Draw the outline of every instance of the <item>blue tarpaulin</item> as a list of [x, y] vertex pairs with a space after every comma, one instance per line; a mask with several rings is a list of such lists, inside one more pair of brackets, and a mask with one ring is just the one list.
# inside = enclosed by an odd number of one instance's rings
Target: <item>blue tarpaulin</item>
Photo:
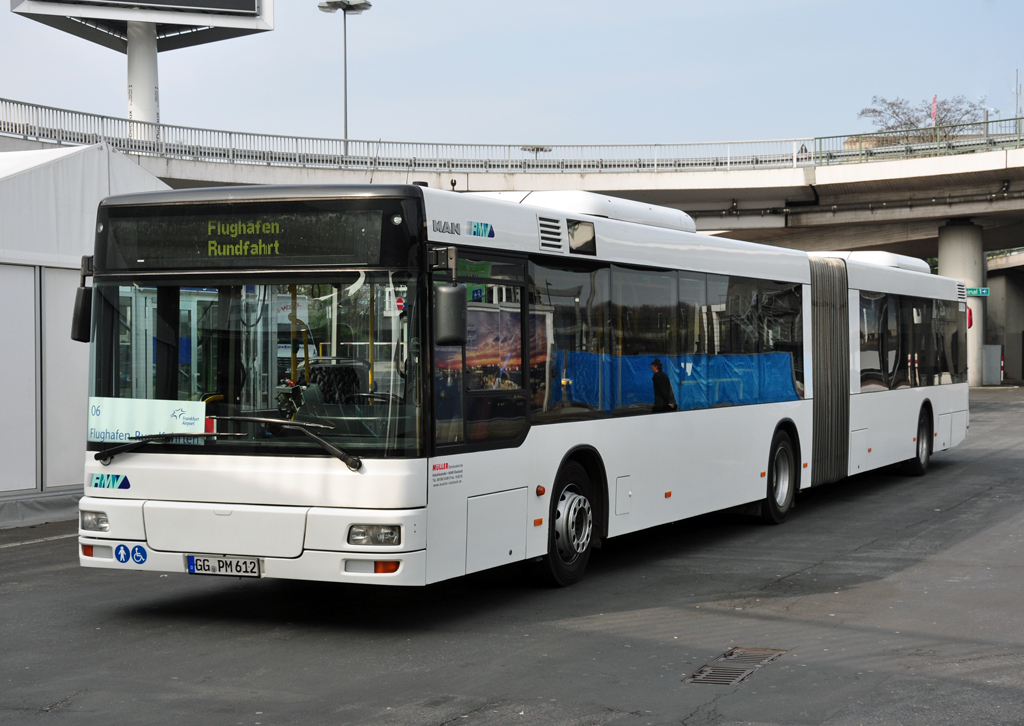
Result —
[[555, 351], [552, 363], [549, 405], [566, 400], [611, 413], [615, 408], [639, 404], [653, 404], [652, 361], [659, 357], [672, 385], [678, 408], [684, 410], [725, 404], [738, 405], [794, 400], [798, 399], [794, 383], [791, 353], [769, 353], [757, 355], [694, 355], [674, 356], [660, 355], [617, 356], [583, 352]]
[[563, 400], [563, 391], [565, 400], [582, 403], [594, 408], [610, 412], [612, 408], [612, 356], [585, 352], [556, 351], [552, 366], [552, 387], [549, 401], [553, 404]]
[[795, 388], [791, 353], [777, 352], [757, 356], [759, 361], [761, 381], [760, 392], [760, 403], [771, 402], [797, 400], [798, 396]]
[[709, 357], [709, 404], [713, 406], [725, 404], [738, 405], [745, 405], [759, 402], [759, 387], [760, 372], [757, 355], [728, 354]]

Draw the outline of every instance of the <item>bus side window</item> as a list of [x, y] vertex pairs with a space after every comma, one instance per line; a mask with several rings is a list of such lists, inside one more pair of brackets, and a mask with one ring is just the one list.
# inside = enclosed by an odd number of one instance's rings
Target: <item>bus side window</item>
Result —
[[882, 364], [885, 359], [884, 336], [886, 310], [886, 294], [861, 291], [860, 296], [859, 324], [860, 336], [860, 391], [864, 392], [884, 390], [888, 390], [887, 368]]
[[966, 304], [956, 301], [934, 300], [933, 327], [932, 334], [935, 341], [939, 383], [944, 384], [961, 383], [966, 381], [966, 348], [963, 342], [966, 326], [965, 313], [960, 311], [961, 305], [966, 309]]
[[589, 264], [576, 267], [550, 264], [531, 262], [529, 266], [529, 394], [532, 424], [607, 417], [612, 409], [612, 374], [607, 331], [610, 276], [608, 267]]
[[760, 401], [760, 362], [757, 357], [759, 338], [759, 281], [744, 277], [708, 274], [708, 304], [713, 322], [709, 321], [713, 346], [709, 351], [708, 382], [709, 406], [754, 404]]
[[913, 335], [913, 299], [905, 296], [888, 295], [889, 319], [890, 328], [889, 333], [890, 346], [888, 350], [888, 355], [891, 367], [890, 389], [911, 387], [915, 384], [913, 377], [913, 354], [914, 350]]
[[914, 361], [913, 359], [915, 385], [922, 386], [929, 386], [938, 384], [938, 367], [937, 350], [933, 333], [933, 301], [925, 298], [913, 298], [914, 316], [913, 349]]
[[466, 283], [467, 305], [467, 337], [465, 346], [455, 347], [435, 346], [434, 394], [435, 414], [435, 441], [437, 445], [480, 444], [515, 440], [525, 431], [528, 410], [524, 377], [523, 340], [523, 268], [521, 263], [459, 258], [459, 279]]
[[760, 360], [760, 402], [795, 400], [803, 396], [803, 341], [802, 288], [800, 284], [759, 281], [759, 328], [761, 339], [759, 344]]
[[707, 327], [706, 323], [707, 287], [706, 275], [702, 273], [678, 272], [679, 303], [679, 353], [677, 366], [673, 366], [677, 373], [676, 398], [679, 410], [707, 408]]
[[447, 346], [434, 346], [434, 382], [435, 440], [438, 445], [462, 443], [464, 439], [463, 424], [463, 347]]
[[[517, 281], [508, 284], [480, 283], [468, 284], [467, 339], [465, 348], [466, 440], [469, 444], [516, 439], [525, 430], [527, 409], [523, 365], [523, 289]], [[490, 274], [496, 274], [497, 263], [490, 268]]]
[[659, 360], [673, 387], [673, 396], [678, 391], [679, 369], [677, 364], [678, 312], [678, 277], [675, 271], [634, 269], [613, 265], [611, 304], [613, 355], [612, 368], [615, 381], [613, 391], [613, 412], [617, 415], [630, 415], [652, 412], [654, 396], [652, 384], [652, 361]]

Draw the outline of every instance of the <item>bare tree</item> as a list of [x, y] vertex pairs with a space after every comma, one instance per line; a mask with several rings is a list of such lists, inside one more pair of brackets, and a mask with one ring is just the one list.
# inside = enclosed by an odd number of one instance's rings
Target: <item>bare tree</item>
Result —
[[985, 108], [986, 97], [982, 96], [977, 102], [968, 101], [963, 95], [958, 95], [946, 101], [939, 101], [936, 120], [936, 125], [948, 125], [977, 123], [982, 120]]
[[[878, 96], [873, 96], [871, 105], [858, 112], [858, 118], [867, 118], [881, 131], [904, 131], [923, 128], [931, 125], [931, 112], [932, 102], [926, 99], [915, 105], [899, 96], [891, 100]], [[983, 97], [977, 102], [969, 101], [963, 94], [951, 98], [938, 100], [934, 125], [941, 126], [976, 123], [982, 120], [985, 98]]]
[[922, 116], [920, 108], [912, 105], [909, 101], [900, 97], [891, 100], [878, 96], [872, 96], [872, 105], [861, 110], [858, 114], [858, 119], [865, 118], [870, 119], [873, 124], [882, 131], [894, 131], [915, 129], [922, 125], [925, 116]]

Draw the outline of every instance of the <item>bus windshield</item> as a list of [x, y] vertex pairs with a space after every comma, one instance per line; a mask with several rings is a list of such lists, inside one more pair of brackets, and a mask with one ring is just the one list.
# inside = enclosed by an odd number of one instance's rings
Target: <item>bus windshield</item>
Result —
[[302, 430], [303, 426], [333, 446], [353, 455], [379, 457], [422, 455], [421, 390], [415, 271], [361, 271], [284, 276], [248, 275], [195, 280], [96, 281], [94, 296], [93, 373], [90, 396], [89, 449], [94, 450], [162, 434], [182, 434], [178, 438], [156, 440], [144, 450], [185, 453], [324, 455], [324, 449]]

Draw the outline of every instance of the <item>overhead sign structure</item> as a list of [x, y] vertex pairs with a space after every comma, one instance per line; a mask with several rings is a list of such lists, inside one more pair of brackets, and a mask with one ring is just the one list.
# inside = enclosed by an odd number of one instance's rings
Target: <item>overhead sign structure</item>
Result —
[[67, 2], [59, 0], [11, 0], [11, 11], [126, 54], [129, 43], [128, 24], [138, 22], [155, 24], [157, 50], [161, 52], [256, 33], [274, 30], [274, 0], [85, 0], [81, 2]]
[[[205, 12], [239, 13], [254, 15], [258, 13], [259, 0], [83, 0], [79, 5], [116, 6], [139, 8], [147, 8], [178, 11], [183, 10]], [[36, 0], [50, 4], [67, 4], [61, 0]]]
[[990, 293], [990, 289], [987, 287], [979, 288], [970, 287], [966, 288], [967, 297], [987, 297]]
[[158, 129], [143, 124], [160, 124], [157, 52], [182, 48], [272, 30], [274, 0], [82, 0], [75, 2], [56, 0], [10, 0], [13, 12], [128, 55], [127, 119], [143, 123], [131, 124], [130, 137], [146, 141], [158, 141]]

